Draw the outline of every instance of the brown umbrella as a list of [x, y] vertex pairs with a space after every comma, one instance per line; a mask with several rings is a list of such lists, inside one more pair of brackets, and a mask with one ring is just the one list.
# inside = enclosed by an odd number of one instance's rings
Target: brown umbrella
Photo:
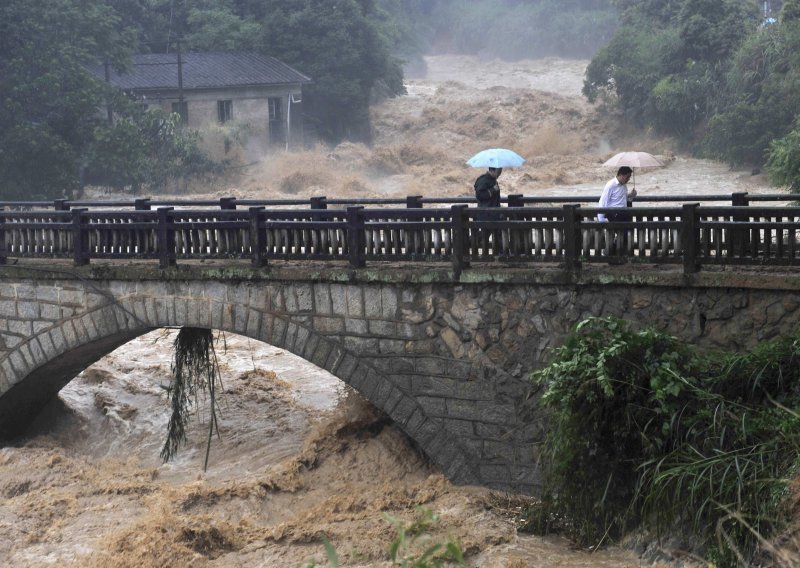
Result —
[[604, 163], [603, 166], [618, 167], [627, 166], [633, 168], [656, 167], [665, 165], [652, 155], [646, 152], [632, 151], [618, 153]]
[[[618, 153], [602, 164], [603, 166], [616, 167], [628, 166], [634, 169], [638, 168], [659, 167], [665, 165], [652, 155], [646, 152], [632, 151]], [[635, 190], [635, 173], [633, 179], [633, 185]]]

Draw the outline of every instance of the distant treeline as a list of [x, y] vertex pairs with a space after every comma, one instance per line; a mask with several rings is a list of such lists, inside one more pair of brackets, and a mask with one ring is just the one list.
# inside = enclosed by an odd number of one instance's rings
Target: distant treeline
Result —
[[618, 12], [612, 0], [436, 0], [416, 2], [410, 2], [425, 10], [420, 33], [430, 51], [472, 54], [513, 60], [549, 56], [589, 58], [601, 47], [607, 44], [616, 29]]
[[[69, 196], [86, 181], [133, 190], [157, 187], [172, 179], [214, 172], [223, 165], [210, 162], [199, 150], [197, 134], [178, 127], [177, 118], [143, 108], [86, 71], [87, 64], [109, 61], [115, 69], [125, 70], [133, 53], [175, 51], [179, 43], [183, 51], [255, 51], [277, 57], [314, 79], [304, 90], [303, 103], [307, 121], [324, 141], [370, 141], [369, 104], [379, 98], [404, 93], [404, 73], [416, 66], [424, 67], [424, 53], [451, 52], [509, 59], [554, 55], [593, 58], [586, 75], [585, 93], [591, 100], [607, 96], [632, 121], [679, 137], [701, 153], [735, 163], [766, 164], [776, 183], [796, 183], [800, 161], [800, 126], [796, 121], [800, 93], [797, 70], [800, 65], [800, 0], [786, 0], [775, 23], [766, 22], [757, 0], [197, 0], [5, 0], [0, 3], [0, 187], [0, 199]], [[109, 107], [117, 119], [111, 125], [99, 109]]]
[[679, 138], [698, 155], [715, 158], [737, 165], [766, 166], [773, 182], [800, 189], [800, 124], [800, 0], [762, 2], [751, 0], [617, 0], [613, 3], [622, 11], [619, 27], [609, 44], [598, 52], [589, 65], [583, 92], [591, 100], [607, 98], [624, 113], [624, 119]]

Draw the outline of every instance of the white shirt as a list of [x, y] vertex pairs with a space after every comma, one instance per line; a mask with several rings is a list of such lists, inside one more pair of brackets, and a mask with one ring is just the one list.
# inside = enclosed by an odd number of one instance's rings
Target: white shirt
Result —
[[[598, 206], [602, 208], [623, 207], [627, 207], [628, 192], [627, 185], [620, 183], [615, 176], [606, 184], [599, 201]], [[604, 213], [597, 213], [597, 220], [603, 222], [607, 220]]]

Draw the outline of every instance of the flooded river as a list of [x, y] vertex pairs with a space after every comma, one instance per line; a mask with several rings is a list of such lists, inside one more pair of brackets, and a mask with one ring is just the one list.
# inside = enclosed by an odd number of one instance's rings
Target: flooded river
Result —
[[[169, 412], [165, 387], [169, 384], [174, 330], [156, 330], [127, 344], [84, 371], [65, 388], [24, 437], [0, 449], [0, 566], [26, 567], [61, 566], [141, 567], [145, 566], [294, 567], [326, 564], [323, 534], [332, 543], [343, 566], [392, 566], [386, 551], [397, 533], [391, 517], [409, 522], [428, 509], [439, 517], [424, 537], [439, 542], [458, 541], [471, 567], [630, 567], [655, 565], [627, 550], [611, 548], [592, 553], [577, 549], [564, 539], [518, 534], [513, 519], [527, 499], [449, 483], [403, 433], [334, 377], [280, 349], [242, 337], [218, 334], [217, 349], [223, 380], [219, 437], [212, 440], [208, 471], [202, 471], [209, 417], [202, 403], [186, 444], [172, 463], [159, 459]], [[677, 154], [669, 142], [626, 131], [578, 96], [585, 62], [549, 60], [509, 63], [480, 61], [471, 57], [428, 57], [428, 77], [408, 80], [409, 95], [375, 107], [375, 147], [346, 144], [276, 156], [245, 169], [234, 181], [207, 188], [201, 197], [349, 196], [468, 195], [476, 173], [462, 162], [482, 146], [512, 146], [529, 159], [525, 167], [503, 173], [502, 191], [530, 195], [597, 195], [612, 173], [600, 166], [615, 150], [644, 149], [665, 158], [666, 167], [636, 173], [639, 194], [771, 193], [762, 176]]]
[[438, 514], [440, 521], [426, 536], [444, 542], [456, 539], [467, 553], [470, 566], [642, 566], [630, 551], [606, 550], [593, 554], [576, 550], [565, 540], [516, 534], [511, 514], [526, 500], [481, 489], [451, 486], [400, 431], [331, 375], [282, 350], [235, 335], [216, 335], [224, 389], [221, 404], [220, 436], [212, 440], [208, 471], [203, 471], [208, 416], [203, 404], [190, 432], [190, 440], [175, 460], [164, 465], [159, 457], [169, 413], [165, 387], [170, 381], [171, 346], [176, 330], [157, 330], [126, 344], [76, 377], [40, 417], [26, 437], [0, 450], [0, 555], [3, 566], [304, 566], [327, 561], [319, 534], [331, 539], [343, 566], [391, 566], [386, 551], [396, 532], [384, 514], [413, 521], [422, 506]]

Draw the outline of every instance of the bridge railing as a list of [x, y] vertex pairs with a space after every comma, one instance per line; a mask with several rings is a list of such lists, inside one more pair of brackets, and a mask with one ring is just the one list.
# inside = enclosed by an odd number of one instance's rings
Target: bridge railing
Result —
[[356, 268], [377, 261], [411, 261], [451, 263], [456, 273], [475, 262], [561, 263], [575, 270], [584, 263], [627, 262], [683, 265], [685, 272], [692, 272], [713, 264], [786, 266], [800, 264], [800, 207], [704, 206], [695, 203], [674, 207], [635, 207], [624, 209], [627, 219], [600, 223], [596, 214], [622, 211], [618, 209], [583, 208], [578, 204], [543, 207], [508, 207], [485, 209], [456, 204], [446, 208], [399, 208], [351, 206], [346, 208], [276, 209], [261, 207], [219, 209], [178, 209], [163, 206], [155, 210], [91, 210], [80, 208], [56, 211], [0, 211], [0, 264], [11, 258], [64, 258], [80, 265], [101, 259], [154, 259], [163, 267], [186, 261], [210, 259], [244, 259], [259, 267], [276, 260], [346, 261]]
[[[352, 206], [398, 208], [448, 207], [455, 204], [477, 205], [476, 199], [472, 196], [453, 197], [449, 198], [412, 195], [399, 198], [329, 198], [325, 196], [317, 196], [306, 199], [238, 199], [234, 197], [225, 197], [213, 200], [157, 200], [149, 198], [118, 200], [75, 200], [59, 199], [51, 201], [0, 201], [0, 209], [12, 211], [68, 211], [72, 209], [112, 209], [142, 211], [168, 207], [179, 209], [218, 208], [222, 210], [248, 209], [252, 207], [279, 208], [308, 208], [312, 209], [345, 208]], [[635, 203], [667, 203], [676, 204], [700, 202], [726, 202], [732, 206], [745, 206], [755, 202], [786, 202], [794, 199], [793, 194], [750, 194], [743, 191], [728, 194], [686, 195], [638, 195]], [[510, 207], [520, 207], [567, 204], [596, 204], [601, 196], [597, 195], [574, 195], [556, 196], [511, 194], [502, 198], [502, 202]]]

